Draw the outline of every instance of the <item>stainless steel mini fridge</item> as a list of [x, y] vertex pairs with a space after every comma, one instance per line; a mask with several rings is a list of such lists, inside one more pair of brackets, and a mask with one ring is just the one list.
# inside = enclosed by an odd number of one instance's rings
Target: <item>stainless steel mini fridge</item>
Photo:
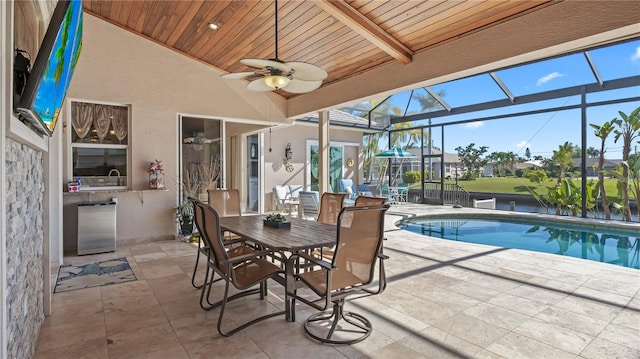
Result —
[[78, 255], [82, 255], [109, 252], [115, 251], [116, 241], [116, 202], [98, 202], [96, 203], [82, 203], [78, 204], [78, 226], [77, 249]]

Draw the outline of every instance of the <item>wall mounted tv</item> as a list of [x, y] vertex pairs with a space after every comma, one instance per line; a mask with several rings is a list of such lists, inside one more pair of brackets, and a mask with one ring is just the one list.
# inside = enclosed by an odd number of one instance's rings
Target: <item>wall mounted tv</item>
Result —
[[79, 57], [82, 47], [83, 12], [81, 0], [63, 1], [58, 2], [50, 21], [48, 28], [31, 71], [24, 91], [16, 108], [21, 118], [30, 122], [43, 134], [50, 136], [54, 130], [74, 69]]

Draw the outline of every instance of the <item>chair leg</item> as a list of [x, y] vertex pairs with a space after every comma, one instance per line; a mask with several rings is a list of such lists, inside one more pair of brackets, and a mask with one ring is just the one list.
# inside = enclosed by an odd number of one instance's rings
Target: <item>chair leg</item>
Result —
[[[352, 312], [344, 311], [344, 301], [335, 302], [331, 312], [326, 311], [318, 313], [311, 316], [305, 321], [304, 328], [308, 336], [321, 343], [336, 344], [355, 344], [367, 338], [372, 332], [372, 326], [368, 319], [363, 316]], [[336, 332], [354, 333], [359, 335], [351, 339], [331, 339]], [[314, 322], [329, 321], [331, 325], [326, 335], [320, 333], [325, 330], [326, 325], [318, 325], [324, 330], [313, 330]], [[352, 330], [337, 324], [341, 319], [352, 326]]]
[[195, 283], [195, 279], [199, 262], [201, 251], [200, 246], [202, 242], [202, 238], [200, 235], [198, 238], [198, 244], [197, 255], [194, 267], [194, 269], [191, 282], [193, 287], [197, 289], [201, 289], [206, 283], [206, 277], [202, 284], [199, 285]]
[[[222, 300], [217, 303], [221, 305], [220, 313], [217, 324], [217, 329], [220, 334], [225, 337], [228, 337], [252, 325], [269, 318], [285, 314], [285, 311], [276, 312], [272, 313], [256, 318], [245, 323], [231, 330], [226, 332], [222, 330], [222, 324], [224, 313], [225, 308], [228, 301], [239, 298], [237, 295], [245, 292], [242, 292], [230, 297], [228, 296], [229, 286], [229, 282], [227, 279], [225, 282], [225, 287], [224, 296]], [[267, 281], [265, 281], [260, 283], [262, 289], [262, 284]]]

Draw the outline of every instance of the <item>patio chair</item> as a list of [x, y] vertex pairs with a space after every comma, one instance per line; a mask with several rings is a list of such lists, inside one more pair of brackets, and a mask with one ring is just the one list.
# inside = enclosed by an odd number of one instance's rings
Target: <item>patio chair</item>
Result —
[[346, 195], [345, 193], [335, 193], [325, 192], [322, 196], [320, 202], [320, 207], [318, 217], [316, 221], [329, 224], [336, 224], [338, 219], [338, 215], [341, 209], [343, 208]]
[[[219, 213], [224, 213], [222, 217], [231, 216], [241, 216], [239, 193], [239, 190], [208, 190], [208, 203]], [[203, 284], [196, 284], [195, 280], [201, 252], [205, 255], [207, 255], [208, 248], [202, 237], [202, 232], [200, 228], [197, 224], [197, 213], [195, 213], [196, 226], [200, 235], [198, 237], [198, 245], [199, 249], [194, 267], [192, 278], [192, 285], [197, 289], [201, 288]], [[233, 244], [232, 241], [241, 240], [241, 237], [230, 232], [226, 232], [222, 235], [228, 245]], [[193, 198], [189, 198], [193, 204], [195, 210], [196, 201], [201, 202]]]
[[[200, 202], [198, 206], [203, 215], [203, 235], [210, 249], [208, 252], [207, 269], [205, 276], [205, 286], [201, 288], [200, 304], [203, 309], [208, 310], [220, 307], [217, 325], [217, 329], [221, 336], [228, 337], [249, 326], [266, 319], [276, 316], [285, 314], [285, 310], [267, 314], [244, 323], [227, 332], [222, 329], [222, 324], [227, 303], [236, 299], [253, 294], [260, 294], [260, 300], [264, 300], [267, 293], [267, 279], [276, 279], [284, 283], [284, 271], [279, 267], [269, 262], [266, 257], [274, 257], [275, 253], [268, 251], [257, 251], [246, 254], [232, 255], [225, 247], [221, 237], [219, 216], [216, 210]], [[209, 299], [212, 287], [215, 281], [215, 273], [225, 282], [223, 298], [215, 303], [210, 303]], [[229, 291], [230, 284], [241, 291], [230, 296]], [[204, 300], [211, 305], [204, 306]], [[251, 289], [257, 285], [260, 287]]]
[[383, 183], [380, 185], [380, 189], [381, 197], [387, 198], [387, 202], [390, 204], [396, 204], [396, 199], [391, 193], [388, 184]]
[[359, 207], [368, 206], [379, 206], [383, 205], [387, 202], [387, 198], [379, 197], [362, 196], [358, 196], [355, 201], [355, 206]]
[[[220, 216], [222, 217], [241, 216], [241, 208], [239, 191], [236, 189], [230, 189], [226, 190], [208, 190], [208, 204], [217, 211]], [[224, 233], [226, 240], [240, 239], [242, 237], [230, 232], [226, 232]]]
[[318, 193], [313, 191], [300, 191], [298, 194], [299, 201], [299, 205], [302, 206], [302, 216], [306, 217], [311, 215], [315, 221], [317, 219], [320, 208], [318, 198]]
[[397, 199], [398, 203], [406, 203], [408, 199], [408, 192], [409, 184], [407, 183], [399, 183], [397, 189]]
[[[196, 276], [201, 254], [206, 257], [209, 255], [209, 247], [207, 243], [203, 238], [204, 228], [202, 211], [200, 206], [205, 205], [204, 203], [194, 198], [190, 197], [189, 200], [192, 204], [194, 208], [194, 222], [198, 231], [198, 249], [191, 282], [193, 287], [197, 289], [201, 289], [205, 283], [199, 284], [195, 283]], [[228, 249], [229, 255], [233, 257], [250, 253], [255, 252], [253, 249], [245, 245], [243, 240], [239, 237], [228, 240], [224, 242], [227, 247], [236, 244], [243, 244], [236, 247]]]
[[[348, 296], [356, 294], [373, 295], [382, 293], [386, 287], [386, 280], [383, 260], [389, 258], [382, 253], [382, 242], [384, 227], [384, 216], [389, 207], [389, 204], [382, 206], [358, 207], [345, 207], [340, 212], [337, 225], [337, 245], [333, 256], [329, 262], [302, 252], [297, 255], [321, 268], [319, 269], [297, 274], [298, 278], [320, 298], [314, 300], [299, 295], [294, 291], [294, 301], [299, 300], [322, 312], [311, 315], [304, 323], [305, 332], [312, 338], [322, 343], [339, 344], [354, 344], [367, 338], [372, 333], [372, 325], [364, 316], [344, 310], [345, 301]], [[379, 259], [379, 274], [377, 291], [366, 287], [373, 282], [376, 263]], [[332, 311], [326, 311], [331, 305]]]
[[235, 216], [241, 216], [240, 200], [239, 191], [236, 189], [229, 189], [227, 190], [208, 190], [208, 204], [216, 210], [220, 216], [224, 217]]

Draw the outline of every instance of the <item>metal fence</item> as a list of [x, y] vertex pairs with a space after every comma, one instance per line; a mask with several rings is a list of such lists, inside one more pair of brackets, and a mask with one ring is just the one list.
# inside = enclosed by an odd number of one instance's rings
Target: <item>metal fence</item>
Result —
[[444, 190], [440, 182], [424, 182], [424, 197], [427, 202], [436, 202], [444, 204], [459, 204], [465, 207], [470, 207], [471, 204], [470, 199], [470, 194], [462, 187], [456, 184], [444, 184]]

